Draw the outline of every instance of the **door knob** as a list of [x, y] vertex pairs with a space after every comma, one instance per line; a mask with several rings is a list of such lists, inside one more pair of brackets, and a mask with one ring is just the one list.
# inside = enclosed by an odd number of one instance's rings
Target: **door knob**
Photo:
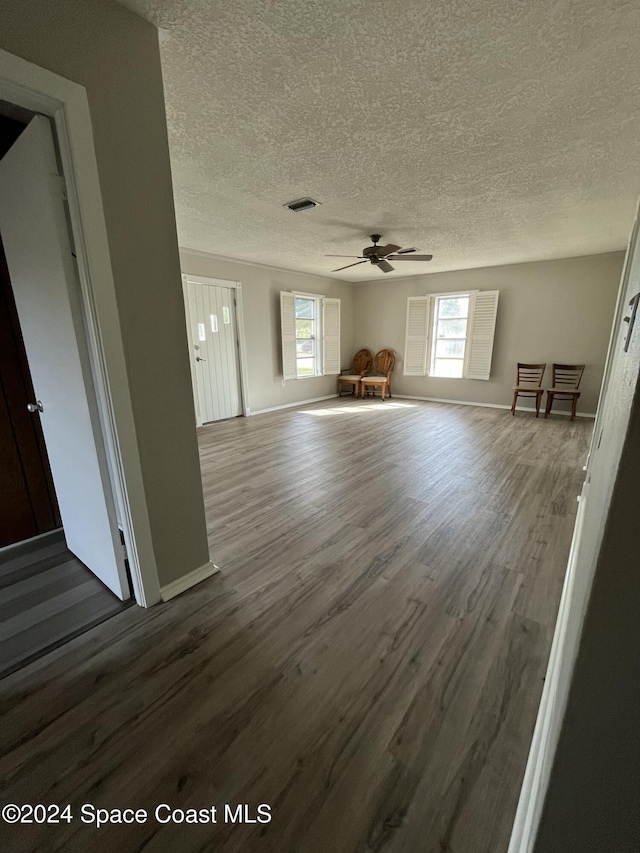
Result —
[[42, 402], [38, 400], [36, 403], [31, 403], [27, 404], [27, 408], [29, 412], [34, 413], [38, 411], [43, 413], [44, 409]]
[[204, 361], [206, 361], [207, 360], [202, 358], [198, 356], [197, 355], [196, 360], [197, 362]]

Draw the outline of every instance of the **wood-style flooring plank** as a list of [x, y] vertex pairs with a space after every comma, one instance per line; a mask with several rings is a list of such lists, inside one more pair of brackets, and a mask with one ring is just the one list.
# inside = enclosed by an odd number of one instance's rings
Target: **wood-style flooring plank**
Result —
[[109, 590], [67, 549], [61, 532], [55, 532], [3, 550], [0, 554], [0, 676], [4, 676], [103, 619], [120, 611], [129, 605], [122, 602]]
[[228, 803], [271, 804], [274, 818], [269, 825], [130, 825], [92, 829], [78, 822], [52, 827], [0, 827], [7, 850], [221, 851], [227, 853], [502, 853], [506, 851], [543, 682], [592, 423], [533, 418], [490, 409], [399, 401], [343, 400], [211, 425], [199, 433], [210, 548], [222, 572], [170, 602], [147, 611], [131, 608], [0, 682], [0, 780], [4, 802], [50, 802], [150, 809], [162, 801], [183, 809]]

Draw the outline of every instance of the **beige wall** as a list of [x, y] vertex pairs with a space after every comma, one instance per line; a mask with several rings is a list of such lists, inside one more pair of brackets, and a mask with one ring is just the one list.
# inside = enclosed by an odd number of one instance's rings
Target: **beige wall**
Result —
[[[394, 349], [398, 357], [393, 382], [394, 393], [484, 403], [510, 405], [517, 362], [546, 362], [549, 366], [544, 382], [546, 388], [551, 382], [551, 362], [586, 363], [578, 411], [595, 413], [624, 255], [618, 252], [577, 258], [448, 272], [395, 280], [382, 277], [374, 282], [354, 286], [356, 317], [354, 344], [376, 350], [386, 346]], [[489, 381], [402, 376], [407, 297], [472, 289], [500, 291], [491, 377]]]
[[280, 323], [280, 291], [297, 290], [341, 299], [341, 345], [343, 366], [349, 366], [353, 352], [353, 312], [354, 288], [350, 285], [333, 279], [282, 271], [268, 267], [221, 260], [205, 255], [182, 250], [180, 254], [183, 273], [242, 282], [244, 322], [247, 354], [249, 401], [252, 413], [260, 410], [335, 394], [337, 385], [335, 376], [319, 377], [288, 381], [282, 386]]
[[162, 79], [156, 28], [109, 0], [24, 0], [3, 4], [0, 48], [87, 87], [98, 166], [143, 482], [160, 584], [165, 584], [209, 561], [194, 421], [170, 171]]

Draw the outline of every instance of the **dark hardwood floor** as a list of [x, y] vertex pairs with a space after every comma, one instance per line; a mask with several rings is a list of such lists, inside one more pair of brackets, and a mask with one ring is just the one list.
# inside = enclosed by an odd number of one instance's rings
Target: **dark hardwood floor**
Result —
[[[215, 424], [199, 432], [212, 557], [223, 572], [168, 603], [145, 611], [133, 607], [0, 682], [2, 710], [0, 777], [3, 802], [72, 804], [74, 821], [53, 826], [0, 826], [5, 850], [225, 851], [296, 853], [502, 853], [506, 851], [542, 687], [592, 425], [590, 421], [553, 417], [547, 420], [497, 410], [406, 401], [345, 400]], [[96, 828], [79, 821], [81, 804], [149, 810], [145, 824]], [[159, 802], [182, 809], [218, 806], [218, 824], [159, 824], [152, 815]], [[233, 825], [224, 823], [224, 804], [271, 805], [270, 824]]]
[[123, 603], [92, 574], [87, 567], [67, 549], [62, 531], [60, 530], [0, 550], [0, 678], [10, 673], [129, 606], [130, 602]]

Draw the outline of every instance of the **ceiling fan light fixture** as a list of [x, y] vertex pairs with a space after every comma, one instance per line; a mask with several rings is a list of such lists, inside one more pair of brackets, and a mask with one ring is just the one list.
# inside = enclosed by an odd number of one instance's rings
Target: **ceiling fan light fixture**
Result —
[[284, 205], [283, 206], [294, 212], [300, 212], [312, 209], [319, 205], [319, 202], [308, 197], [307, 197], [289, 202]]

